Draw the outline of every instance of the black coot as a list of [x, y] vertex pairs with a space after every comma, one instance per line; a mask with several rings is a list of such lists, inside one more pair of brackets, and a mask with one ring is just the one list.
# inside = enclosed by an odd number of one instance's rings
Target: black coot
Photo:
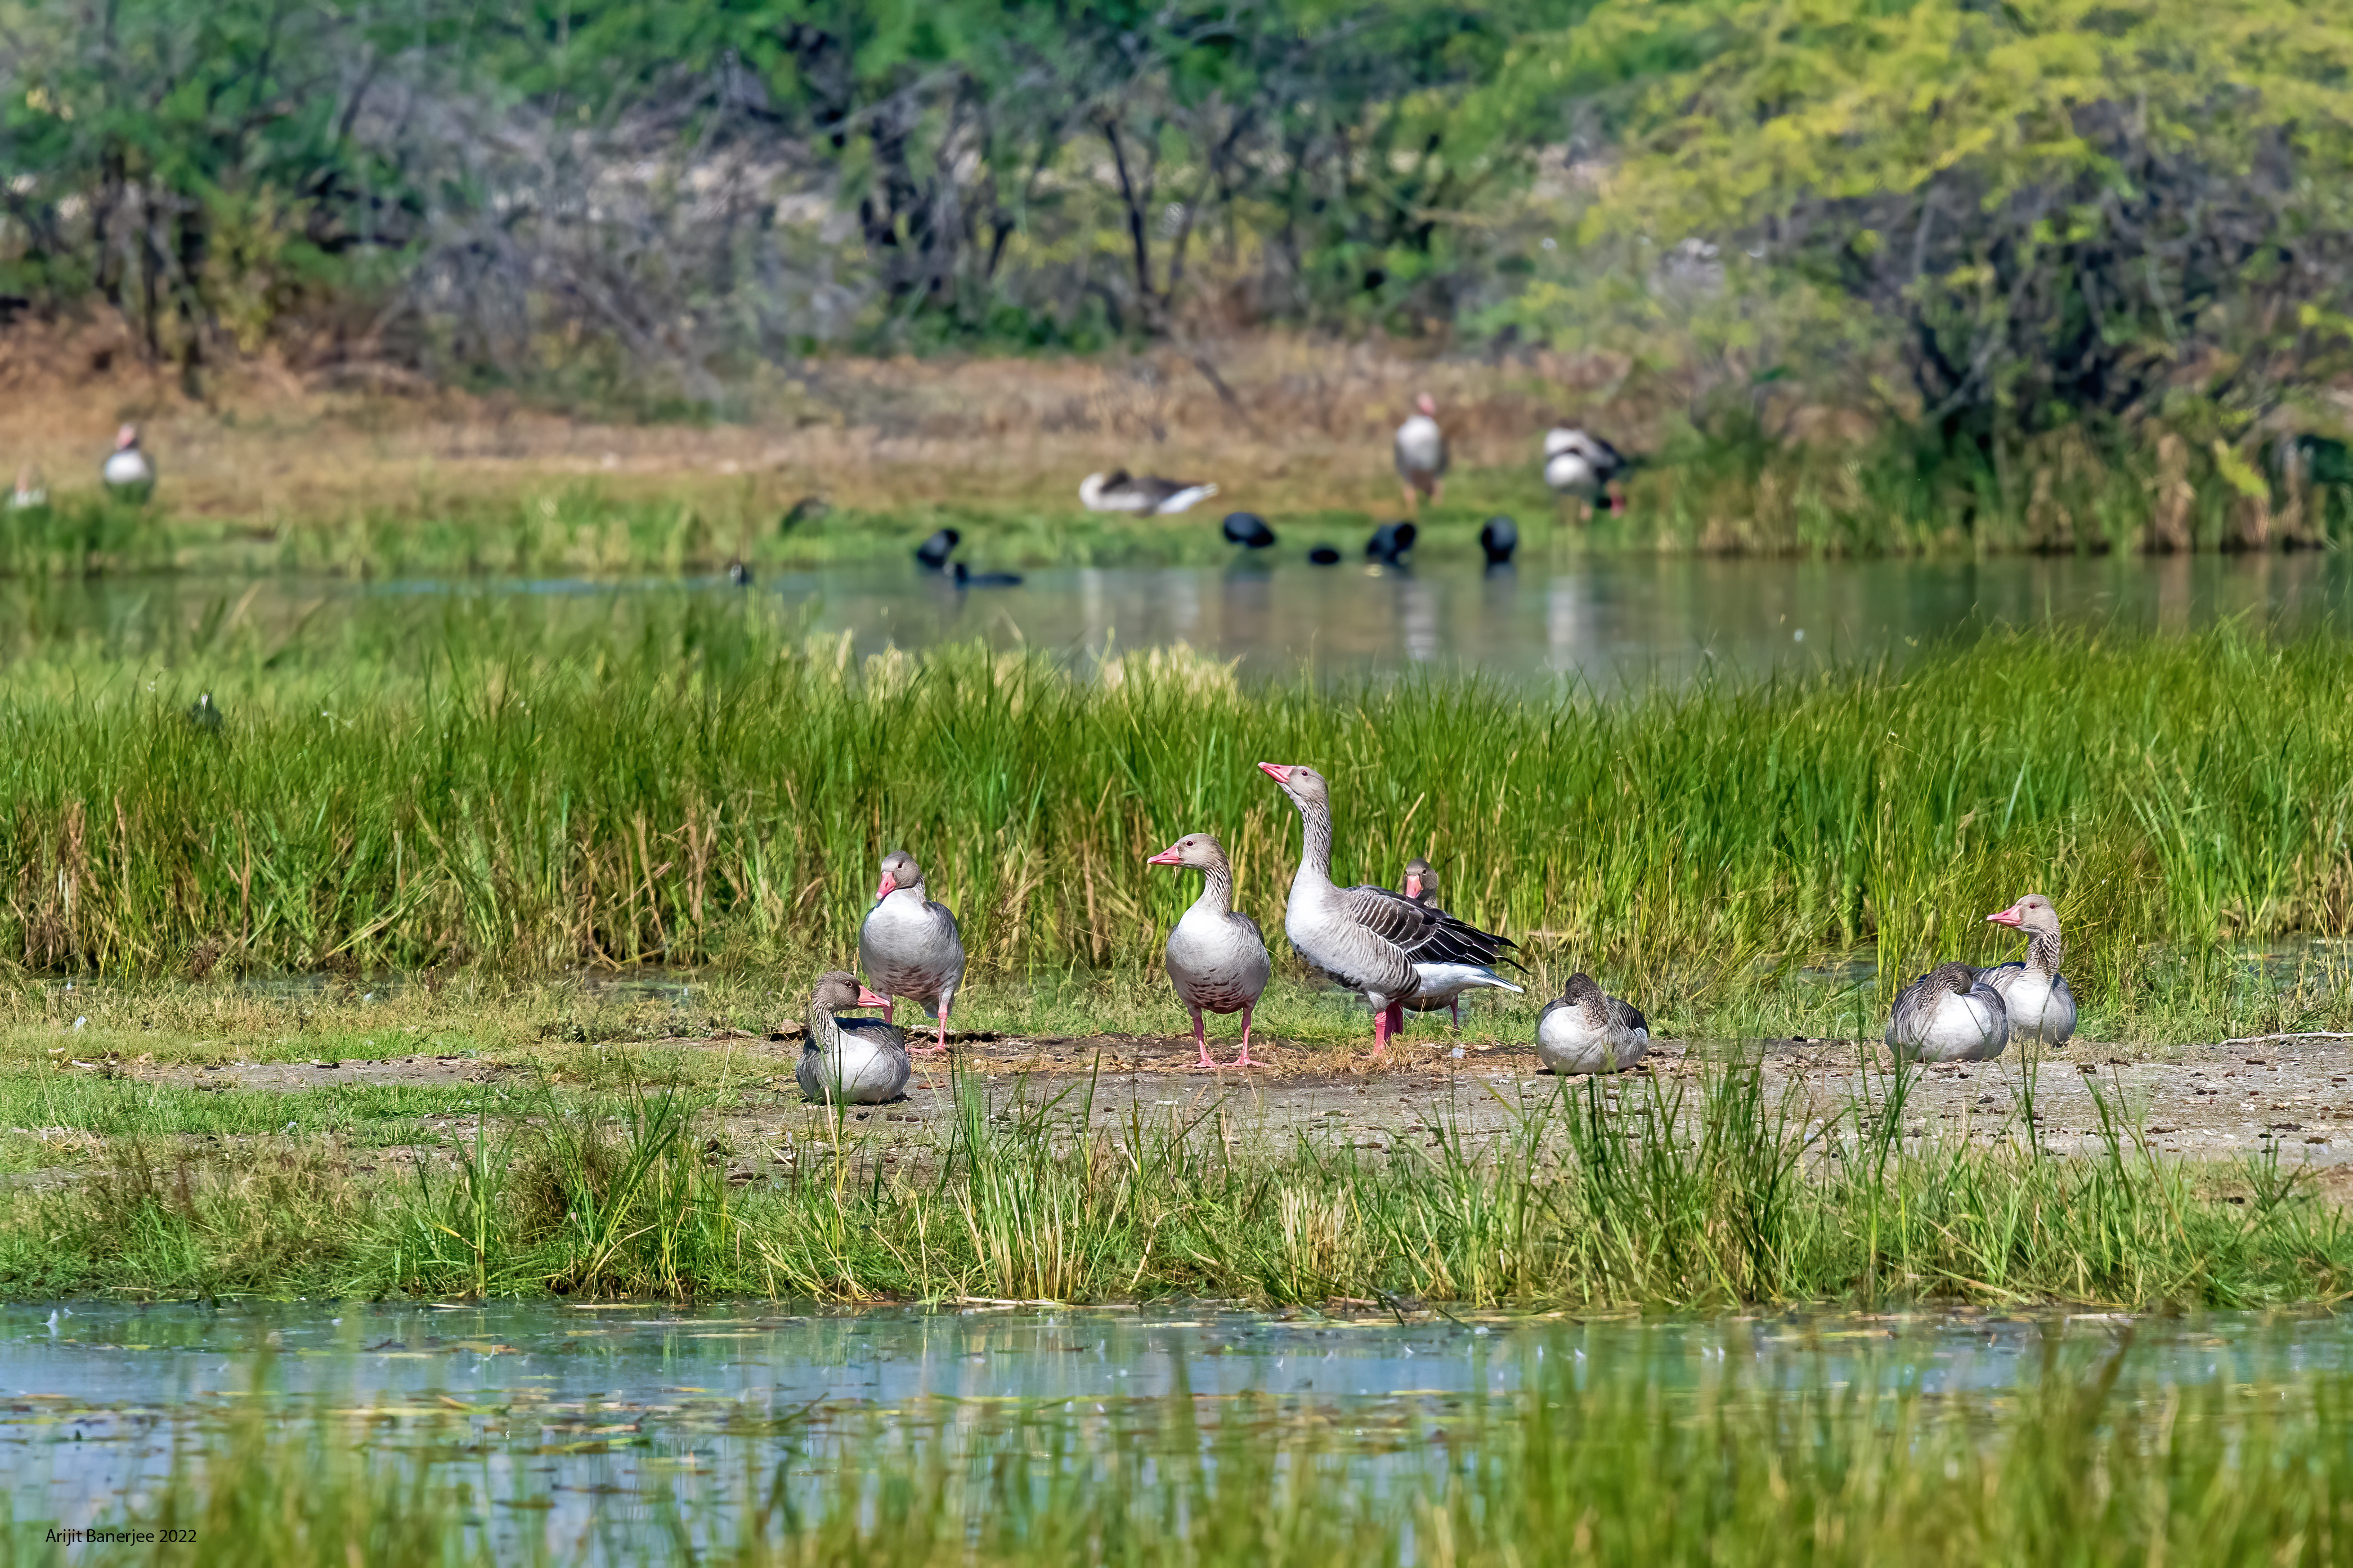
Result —
[[1507, 515], [1499, 515], [1490, 518], [1480, 531], [1479, 540], [1490, 565], [1508, 564], [1511, 561], [1519, 542], [1519, 534], [1514, 520]]
[[1413, 548], [1418, 531], [1416, 524], [1409, 521], [1383, 524], [1377, 528], [1366, 544], [1364, 552], [1366, 559], [1392, 565], [1400, 563], [1402, 557]]
[[961, 534], [954, 528], [943, 528], [931, 536], [914, 551], [915, 559], [923, 569], [935, 572], [944, 570], [951, 554], [960, 542]]
[[1224, 518], [1222, 528], [1223, 537], [1231, 543], [1248, 549], [1262, 549], [1277, 544], [1277, 537], [1263, 518], [1253, 512], [1236, 511]]
[[1327, 543], [1318, 543], [1310, 549], [1307, 559], [1314, 564], [1325, 566], [1338, 564], [1342, 558], [1341, 552], [1334, 545]]

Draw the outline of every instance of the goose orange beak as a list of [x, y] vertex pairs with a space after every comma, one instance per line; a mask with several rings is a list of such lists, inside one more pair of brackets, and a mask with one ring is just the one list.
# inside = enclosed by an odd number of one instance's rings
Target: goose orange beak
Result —
[[1989, 915], [1986, 919], [1987, 923], [1999, 923], [2014, 929], [2022, 925], [2022, 918], [2014, 908]]
[[1258, 764], [1259, 768], [1279, 784], [1286, 784], [1294, 765], [1277, 764], [1262, 762]]
[[1177, 846], [1173, 845], [1147, 858], [1145, 863], [1149, 865], [1181, 866], [1182, 862]]
[[861, 984], [859, 991], [858, 1005], [861, 1006], [890, 1006], [889, 998], [879, 995]]
[[878, 901], [897, 889], [895, 880], [890, 873], [885, 872], [881, 877], [876, 896]]

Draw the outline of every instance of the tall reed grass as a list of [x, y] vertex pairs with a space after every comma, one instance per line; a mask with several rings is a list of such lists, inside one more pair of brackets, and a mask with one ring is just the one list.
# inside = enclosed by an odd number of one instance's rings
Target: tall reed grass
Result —
[[[2052, 896], [2067, 924], [2070, 973], [2095, 1007], [2151, 984], [2147, 947], [2349, 931], [2353, 900], [2353, 640], [2231, 626], [2182, 638], [2010, 629], [1894, 664], [1630, 690], [1530, 693], [1469, 676], [1358, 684], [1249, 683], [1203, 660], [1133, 660], [1101, 673], [969, 647], [855, 660], [769, 605], [678, 602], [566, 629], [501, 603], [453, 603], [396, 633], [378, 622], [275, 644], [242, 636], [164, 661], [74, 648], [15, 662], [0, 702], [0, 949], [29, 967], [158, 975], [210, 968], [478, 965], [526, 973], [586, 963], [803, 964], [848, 953], [884, 851], [913, 849], [982, 968], [1013, 972], [1149, 964], [1187, 890], [1144, 875], [1142, 858], [1182, 831], [1215, 831], [1229, 849], [1242, 905], [1278, 931], [1299, 829], [1254, 761], [1314, 762], [1335, 782], [1340, 877], [1389, 882], [1414, 853], [1438, 865], [1449, 906], [1523, 942], [1537, 959], [1598, 965], [1675, 1011], [1753, 984], [1757, 966], [1875, 949], [1883, 988], [1930, 957], [2007, 953], [1981, 917], [2031, 889]], [[228, 714], [216, 731], [185, 717], [199, 687]]]

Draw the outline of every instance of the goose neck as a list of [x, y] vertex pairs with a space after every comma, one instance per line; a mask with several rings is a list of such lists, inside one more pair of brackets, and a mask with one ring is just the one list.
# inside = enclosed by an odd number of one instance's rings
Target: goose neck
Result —
[[1221, 918], [1230, 912], [1232, 891], [1230, 868], [1222, 858], [1218, 858], [1202, 867], [1204, 877], [1203, 888], [1193, 907]]
[[1300, 802], [1298, 808], [1303, 821], [1303, 857], [1295, 879], [1297, 883], [1331, 885], [1330, 874], [1333, 826], [1328, 806]]
[[2031, 939], [2027, 959], [2027, 966], [2040, 974], [2055, 975], [2060, 972], [2062, 960], [2062, 942], [2058, 932], [2035, 932]]
[[829, 1050], [839, 1044], [839, 1027], [830, 1009], [816, 1000], [811, 999], [806, 1019], [807, 1030], [803, 1050], [814, 1049]]

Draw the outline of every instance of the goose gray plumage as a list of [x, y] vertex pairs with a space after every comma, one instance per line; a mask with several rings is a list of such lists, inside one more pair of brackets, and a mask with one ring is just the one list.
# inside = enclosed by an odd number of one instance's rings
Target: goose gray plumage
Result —
[[1303, 959], [1345, 987], [1364, 995], [1376, 1011], [1376, 1053], [1385, 1054], [1388, 1037], [1399, 1029], [1404, 1002], [1461, 970], [1485, 975], [1488, 984], [1504, 984], [1493, 971], [1504, 950], [1515, 944], [1390, 889], [1368, 886], [1339, 888], [1330, 879], [1332, 832], [1328, 782], [1313, 767], [1261, 763], [1259, 766], [1284, 790], [1301, 814], [1303, 854], [1291, 888], [1285, 920], [1285, 933]]
[[850, 1007], [888, 1005], [886, 999], [860, 985], [848, 972], [835, 971], [819, 975], [810, 996], [803, 1051], [795, 1076], [808, 1099], [839, 1103], [879, 1104], [900, 1097], [913, 1071], [903, 1030], [882, 1019], [837, 1016]]
[[1544, 477], [1549, 488], [1561, 494], [1574, 496], [1589, 505], [1609, 495], [1612, 511], [1620, 510], [1621, 502], [1610, 487], [1628, 465], [1620, 453], [1609, 442], [1577, 426], [1558, 426], [1547, 432], [1544, 440]]
[[859, 940], [860, 962], [873, 989], [884, 998], [885, 1018], [892, 1018], [895, 997], [915, 999], [938, 1019], [937, 1045], [916, 1049], [919, 1055], [945, 1051], [945, 1031], [955, 993], [960, 985], [966, 962], [955, 916], [944, 906], [928, 899], [923, 874], [912, 856], [901, 849], [884, 858], [876, 902], [861, 924]]
[[1408, 506], [1416, 507], [1419, 499], [1426, 498], [1435, 502], [1442, 500], [1442, 481], [1450, 462], [1447, 446], [1433, 398], [1426, 392], [1416, 396], [1415, 413], [1398, 426], [1393, 440], [1394, 460]]
[[[1404, 1010], [1419, 1013], [1447, 1010], [1456, 1029], [1460, 1031], [1460, 1000], [1466, 991], [1495, 987], [1518, 994], [1522, 988], [1497, 976], [1492, 970], [1460, 964], [1430, 964], [1419, 966], [1424, 980], [1421, 989], [1402, 1003]], [[1403, 895], [1434, 912], [1444, 913], [1434, 902], [1435, 877], [1428, 862], [1417, 857], [1407, 863], [1402, 887]]]
[[1254, 1006], [1269, 979], [1271, 963], [1260, 929], [1249, 916], [1232, 910], [1230, 868], [1218, 839], [1207, 834], [1185, 836], [1145, 863], [1201, 870], [1206, 877], [1202, 892], [1172, 929], [1165, 950], [1165, 966], [1174, 987], [1192, 1016], [1200, 1068], [1217, 1066], [1206, 1046], [1204, 1013], [1243, 1014], [1241, 1053], [1233, 1066], [1251, 1068], [1250, 1049]]
[[127, 422], [119, 427], [114, 449], [102, 467], [101, 477], [107, 491], [117, 500], [134, 502], [144, 501], [152, 493], [155, 479], [154, 467], [141, 447], [136, 426]]
[[1092, 511], [1121, 511], [1150, 516], [1176, 515], [1217, 494], [1219, 487], [1213, 483], [1196, 483], [1150, 476], [1135, 477], [1123, 468], [1108, 475], [1097, 473], [1087, 476], [1080, 485], [1080, 498], [1086, 510]]
[[1636, 1064], [1646, 1053], [1649, 1041], [1647, 1021], [1640, 1010], [1622, 999], [1607, 995], [1590, 976], [1579, 971], [1568, 979], [1562, 996], [1547, 1004], [1539, 1016], [1536, 1042], [1538, 1058], [1557, 1075], [1621, 1072]]
[[2063, 1044], [2073, 1035], [2078, 1010], [2072, 991], [2060, 970], [2063, 951], [2059, 922], [2052, 901], [2039, 894], [2028, 894], [2008, 909], [1987, 917], [1987, 921], [2025, 931], [2031, 939], [2025, 962], [2001, 964], [1980, 972], [1984, 981], [2002, 995], [2012, 1037], [2054, 1047]]
[[1898, 995], [1884, 1037], [1888, 1046], [1903, 1058], [1935, 1063], [1991, 1059], [2000, 1055], [2009, 1039], [2010, 1028], [2004, 999], [1971, 965], [1956, 962], [1939, 965], [1905, 988]]

